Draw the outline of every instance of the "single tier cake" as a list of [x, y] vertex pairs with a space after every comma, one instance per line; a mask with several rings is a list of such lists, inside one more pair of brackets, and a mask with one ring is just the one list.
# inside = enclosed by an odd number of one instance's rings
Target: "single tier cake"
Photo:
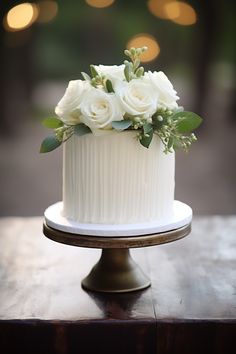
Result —
[[144, 47], [125, 50], [125, 54], [128, 58], [121, 66], [90, 65], [91, 74], [81, 73], [84, 78], [70, 81], [64, 95], [57, 105], [55, 111], [57, 117], [47, 119], [42, 123], [49, 128], [54, 129], [54, 135], [45, 138], [41, 146], [41, 152], [52, 151], [63, 143], [63, 200], [61, 214], [68, 224], [72, 221], [77, 224], [98, 224], [103, 225], [153, 223], [164, 224], [172, 219], [174, 204], [174, 190], [175, 152], [176, 148], [182, 148], [186, 151], [196, 138], [192, 131], [198, 127], [202, 119], [194, 113], [185, 111], [177, 105], [178, 95], [167, 77], [162, 71], [146, 72], [141, 65], [142, 54], [148, 49]]

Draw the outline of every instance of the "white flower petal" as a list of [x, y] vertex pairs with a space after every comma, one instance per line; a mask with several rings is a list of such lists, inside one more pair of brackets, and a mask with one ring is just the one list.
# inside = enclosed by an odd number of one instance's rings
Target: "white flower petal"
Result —
[[171, 109], [171, 107], [178, 107], [177, 103], [175, 102], [180, 98], [177, 96], [177, 92], [174, 89], [172, 84], [167, 77], [162, 71], [156, 72], [157, 71], [153, 72], [149, 71], [143, 76], [145, 81], [150, 83], [159, 95], [159, 105]]
[[126, 113], [135, 116], [150, 116], [156, 112], [158, 101], [158, 95], [153, 90], [151, 85], [142, 79], [134, 79], [128, 83], [126, 82], [120, 83], [115, 86], [115, 91], [120, 100], [121, 104], [123, 107]]
[[80, 105], [83, 99], [85, 93], [89, 91], [92, 87], [91, 86], [88, 82], [80, 80], [73, 80], [69, 82], [69, 83], [64, 95], [57, 105], [55, 109], [55, 113], [66, 123], [71, 124], [76, 124], [80, 122]]
[[90, 129], [94, 132], [100, 129], [111, 129], [111, 122], [115, 120], [122, 120], [124, 112], [121, 107], [114, 93], [107, 93], [100, 89], [96, 88], [92, 88], [88, 93], [84, 95], [84, 98], [80, 106], [82, 115], [81, 116], [81, 121], [85, 124], [90, 127]]

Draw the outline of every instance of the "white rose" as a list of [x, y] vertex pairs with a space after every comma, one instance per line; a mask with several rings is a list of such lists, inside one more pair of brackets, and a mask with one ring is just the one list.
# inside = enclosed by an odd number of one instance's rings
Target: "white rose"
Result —
[[176, 102], [179, 98], [176, 91], [174, 90], [173, 86], [167, 77], [162, 71], [156, 72], [157, 71], [153, 72], [149, 71], [144, 75], [144, 80], [151, 83], [154, 89], [155, 89], [159, 96], [159, 105], [163, 106], [170, 109], [177, 108], [178, 106]]
[[127, 113], [133, 116], [141, 116], [145, 118], [152, 116], [157, 110], [158, 96], [151, 85], [142, 79], [134, 79], [129, 82], [125, 82], [121, 83], [115, 87], [115, 91], [120, 100], [121, 104], [125, 111]]
[[98, 129], [111, 129], [111, 121], [118, 121], [123, 120], [123, 112], [119, 103], [114, 93], [107, 93], [100, 89], [92, 88], [90, 92], [86, 93], [80, 106], [82, 115], [81, 116], [81, 121], [89, 127], [95, 134]]
[[96, 71], [100, 74], [103, 74], [106, 78], [111, 80], [114, 85], [117, 81], [122, 81], [125, 79], [124, 72], [125, 65], [123, 64], [118, 66], [116, 65], [111, 66], [105, 65], [101, 65], [95, 66]]
[[91, 86], [88, 82], [80, 80], [73, 80], [69, 82], [69, 83], [64, 95], [57, 105], [55, 109], [55, 113], [59, 116], [64, 123], [71, 124], [76, 124], [80, 122], [80, 106], [83, 99], [85, 93], [89, 91], [92, 87]]

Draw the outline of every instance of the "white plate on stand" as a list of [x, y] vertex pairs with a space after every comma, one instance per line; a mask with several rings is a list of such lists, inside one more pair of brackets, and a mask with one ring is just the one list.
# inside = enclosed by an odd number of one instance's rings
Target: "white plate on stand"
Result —
[[61, 201], [50, 206], [46, 209], [44, 214], [46, 223], [49, 227], [72, 234], [97, 236], [106, 237], [139, 236], [164, 232], [180, 228], [190, 223], [192, 219], [192, 209], [185, 203], [178, 201], [174, 201], [174, 208], [173, 216], [165, 220], [148, 222], [147, 223], [127, 224], [93, 224], [79, 223], [62, 216], [62, 210], [63, 204]]

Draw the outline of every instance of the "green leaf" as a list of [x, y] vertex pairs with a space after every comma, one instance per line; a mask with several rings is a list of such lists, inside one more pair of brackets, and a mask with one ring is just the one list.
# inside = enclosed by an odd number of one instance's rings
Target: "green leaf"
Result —
[[147, 123], [143, 125], [143, 130], [144, 134], [149, 134], [149, 132], [153, 131], [153, 127], [151, 123]]
[[132, 64], [129, 62], [125, 64], [124, 73], [125, 77], [128, 83], [130, 81], [131, 77], [132, 67], [131, 69]]
[[142, 136], [140, 140], [140, 142], [144, 147], [148, 148], [152, 140], [153, 136], [153, 130], [154, 129], [150, 130], [148, 134], [150, 136], [146, 137], [148, 136], [142, 135]]
[[85, 72], [81, 72], [82, 77], [87, 81], [91, 81], [91, 77], [86, 73]]
[[144, 68], [143, 67], [139, 67], [136, 72], [136, 75], [138, 78], [144, 75]]
[[130, 57], [130, 53], [131, 54], [129, 50], [125, 49], [127, 50], [124, 50], [124, 54], [129, 57]]
[[174, 120], [177, 120], [176, 127], [178, 132], [181, 133], [189, 133], [199, 127], [199, 126], [202, 122], [202, 118], [196, 114], [192, 112], [187, 112], [183, 111], [185, 112], [178, 112], [176, 113], [172, 116], [170, 117]]
[[52, 151], [58, 147], [63, 143], [57, 139], [56, 138], [55, 136], [48, 136], [50, 137], [46, 137], [43, 141], [40, 148], [40, 153], [46, 153]]
[[91, 133], [91, 129], [83, 123], [80, 123], [74, 126], [74, 133], [79, 136], [82, 136], [86, 134]]
[[132, 125], [132, 121], [127, 119], [126, 120], [118, 121], [113, 121], [111, 124], [113, 128], [119, 131], [121, 131], [125, 130], [131, 126]]
[[114, 92], [113, 86], [111, 80], [107, 79], [106, 82], [106, 88], [108, 93], [110, 93]]
[[98, 70], [96, 70], [94, 65], [90, 65], [90, 69], [92, 77], [95, 78], [97, 76], [99, 76], [98, 72], [96, 71]]
[[52, 118], [47, 118], [42, 121], [42, 125], [43, 125], [48, 128], [52, 129], [56, 129], [62, 127], [64, 125], [62, 121], [59, 119], [54, 117]]

